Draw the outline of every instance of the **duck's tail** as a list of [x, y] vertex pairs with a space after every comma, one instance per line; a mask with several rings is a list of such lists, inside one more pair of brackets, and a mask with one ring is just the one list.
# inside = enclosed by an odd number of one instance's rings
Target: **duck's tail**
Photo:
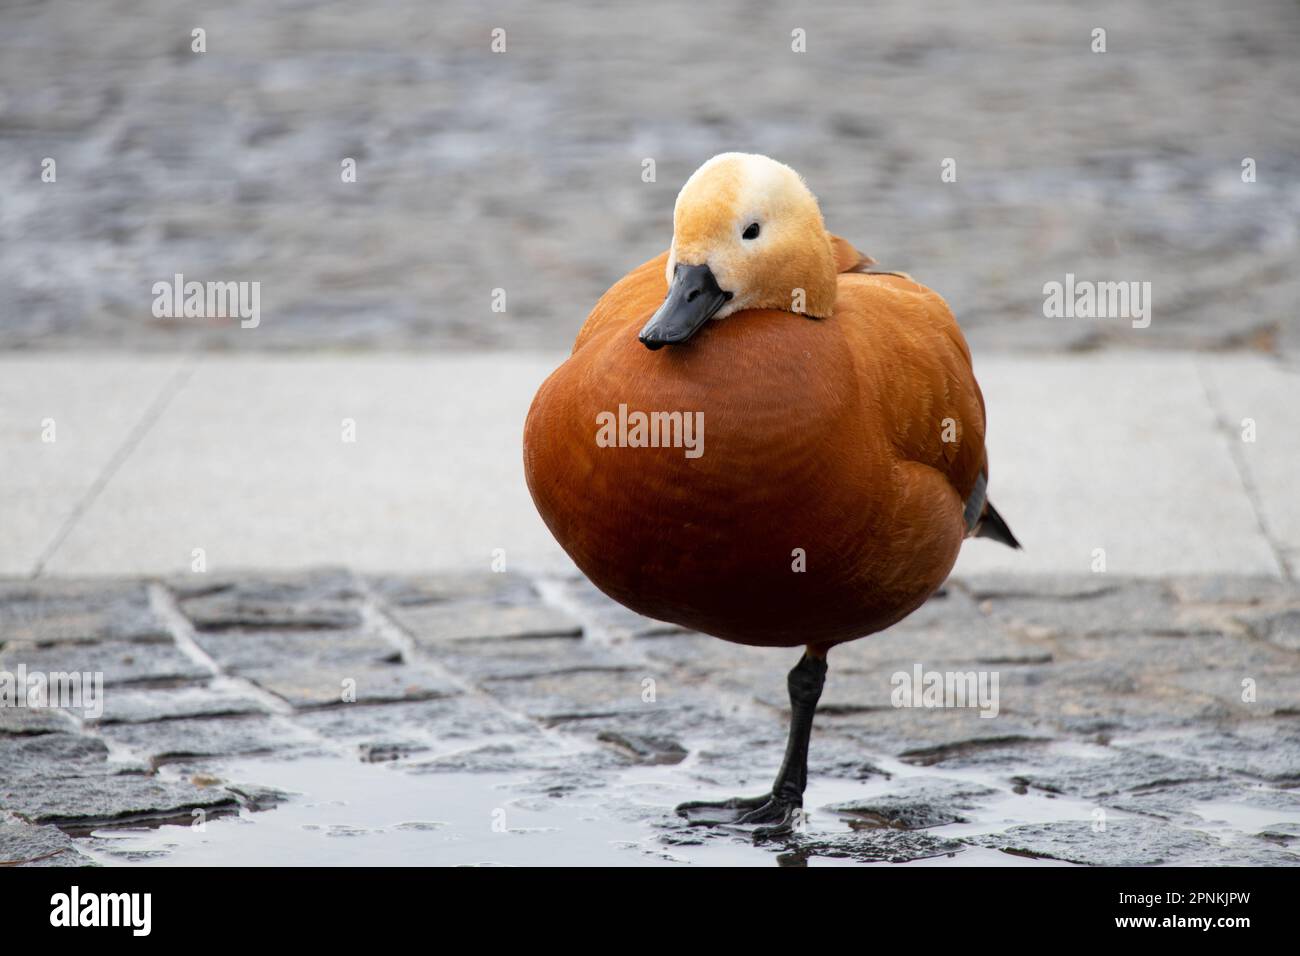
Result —
[[972, 536], [989, 538], [1007, 545], [1015, 549], [1022, 549], [1020, 544], [1005, 521], [991, 503], [986, 500], [982, 515]]
[[992, 539], [1016, 549], [1022, 548], [1005, 521], [987, 498], [987, 469], [982, 469], [975, 486], [965, 503], [965, 519], [968, 537], [983, 537]]

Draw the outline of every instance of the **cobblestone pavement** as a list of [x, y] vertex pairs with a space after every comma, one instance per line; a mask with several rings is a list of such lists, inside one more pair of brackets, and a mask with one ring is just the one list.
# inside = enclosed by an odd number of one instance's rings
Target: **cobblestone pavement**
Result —
[[[738, 647], [638, 617], [606, 600], [579, 578], [531, 582], [513, 574], [366, 577], [330, 570], [140, 581], [11, 580], [0, 584], [0, 673], [102, 672], [102, 713], [0, 706], [0, 861], [6, 864], [356, 862], [758, 863], [999, 862], [1026, 864], [1300, 864], [1300, 586], [1274, 579], [975, 578], [955, 581], [908, 620], [886, 633], [836, 649], [815, 729], [806, 827], [787, 841], [755, 845], [744, 835], [684, 827], [670, 809], [679, 799], [762, 791], [780, 759], [786, 712], [784, 675], [798, 651]], [[891, 707], [891, 675], [923, 670], [996, 672], [1000, 687], [995, 718], [970, 708]], [[395, 809], [376, 823], [375, 804]]]
[[[306, 0], [268, 10], [260, 0], [239, 0], [206, 10], [159, 0], [103, 0], [91, 5], [31, 0], [4, 4], [0, 32], [0, 347], [283, 348], [334, 346], [566, 346], [598, 295], [628, 269], [667, 247], [675, 191], [702, 160], [727, 148], [766, 152], [799, 168], [822, 199], [831, 226], [891, 267], [910, 271], [945, 295], [979, 350], [1168, 346], [1296, 351], [1300, 201], [1300, 10], [1289, 0], [1258, 1], [1246, 16], [1213, 0], [1068, 5], [1006, 0], [991, 3], [758, 5], [742, 1], [594, 6], [577, 2], [430, 5], [412, 0]], [[263, 322], [251, 331], [227, 321], [154, 319], [152, 284], [178, 273], [193, 281], [261, 281]], [[1069, 273], [1090, 281], [1151, 281], [1152, 323], [1043, 319], [1043, 285]], [[193, 28], [207, 30], [207, 53], [190, 52]], [[341, 182], [342, 158], [357, 160], [357, 183]], [[490, 32], [506, 29], [506, 53], [489, 52]], [[1092, 53], [1093, 29], [1107, 29], [1107, 53]], [[43, 158], [57, 161], [57, 182], [40, 181]], [[940, 182], [943, 159], [956, 160], [957, 182]], [[505, 314], [490, 311], [495, 288], [508, 291]], [[793, 29], [806, 30], [806, 53], [791, 52]], [[1244, 158], [1256, 160], [1257, 181], [1242, 182]], [[643, 160], [656, 160], [656, 182], [642, 182]]]

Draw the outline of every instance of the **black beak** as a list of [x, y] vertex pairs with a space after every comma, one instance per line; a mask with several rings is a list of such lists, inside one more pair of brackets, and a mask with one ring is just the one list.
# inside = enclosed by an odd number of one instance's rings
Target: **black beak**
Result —
[[677, 264], [668, 294], [664, 302], [644, 326], [639, 335], [639, 341], [649, 349], [656, 350], [665, 345], [686, 343], [732, 296], [731, 292], [722, 291], [708, 265], [685, 265]]

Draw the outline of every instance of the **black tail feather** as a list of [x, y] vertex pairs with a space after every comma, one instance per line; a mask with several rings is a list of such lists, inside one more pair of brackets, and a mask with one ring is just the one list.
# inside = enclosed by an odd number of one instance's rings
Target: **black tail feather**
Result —
[[1015, 549], [1022, 549], [1020, 544], [1005, 521], [990, 502], [986, 501], [979, 525], [974, 536], [988, 538], [1007, 545]]

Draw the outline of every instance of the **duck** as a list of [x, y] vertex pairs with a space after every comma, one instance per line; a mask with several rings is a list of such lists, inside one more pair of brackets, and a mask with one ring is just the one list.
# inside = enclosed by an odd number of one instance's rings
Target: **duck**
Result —
[[1017, 549], [1018, 541], [988, 498], [985, 407], [965, 338], [944, 298], [904, 273], [884, 270], [851, 243], [827, 231], [817, 199], [795, 169], [761, 154], [723, 153], [704, 162], [684, 183], [674, 204], [672, 241], [666, 251], [624, 275], [595, 304], [566, 359], [539, 387], [524, 422], [523, 455], [527, 486], [543, 522], [580, 571], [603, 593], [636, 613], [741, 645], [805, 649], [786, 679], [791, 711], [785, 756], [770, 791], [759, 796], [684, 803], [676, 811], [691, 824], [751, 827], [757, 837], [789, 833], [802, 813], [812, 726], [833, 646], [877, 634], [911, 614], [944, 584], [966, 539], [981, 536]]

